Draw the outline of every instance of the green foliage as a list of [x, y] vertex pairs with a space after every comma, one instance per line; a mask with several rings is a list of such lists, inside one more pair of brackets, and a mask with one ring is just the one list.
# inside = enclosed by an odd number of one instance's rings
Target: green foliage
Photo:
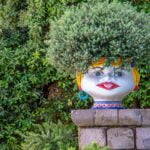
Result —
[[85, 150], [109, 150], [109, 148], [107, 147], [101, 147], [95, 143], [93, 143], [88, 146], [83, 149]]
[[[0, 98], [1, 118], [0, 125], [1, 131], [0, 136], [0, 140], [1, 150], [10, 149], [15, 150], [20, 149], [19, 142], [22, 139], [16, 133], [17, 128], [23, 132], [31, 128], [33, 120], [31, 114], [35, 109], [41, 105], [44, 100], [43, 91], [43, 86], [52, 80], [53, 80], [52, 76], [57, 72], [51, 67], [46, 65], [45, 56], [45, 51], [43, 46], [41, 46], [41, 39], [37, 40], [39, 33], [36, 29], [35, 33], [36, 33], [35, 37], [31, 36], [33, 32], [31, 32], [34, 27], [34, 20], [32, 23], [33, 27], [25, 26], [19, 26], [19, 16], [24, 10], [25, 12], [27, 6], [23, 0], [22, 2], [16, 1], [12, 1], [8, 0], [1, 7], [1, 33], [2, 35], [0, 39], [1, 43], [0, 50]], [[19, 9], [23, 6], [22, 10]], [[30, 11], [30, 8], [27, 9]]]
[[147, 13], [149, 13], [150, 11], [150, 4], [149, 0], [119, 0], [117, 1], [124, 2], [130, 2], [133, 6], [137, 8], [137, 11], [143, 11]]
[[49, 43], [49, 58], [53, 65], [60, 70], [64, 70], [70, 73], [74, 73], [77, 71], [86, 71], [89, 65], [94, 61], [98, 59], [103, 56], [108, 56], [108, 60], [116, 59], [120, 56], [125, 61], [123, 62], [128, 62], [130, 58], [136, 59], [137, 64], [141, 65], [143, 61], [149, 62], [149, 37], [149, 30], [150, 22], [149, 24], [150, 15], [142, 13], [138, 13], [131, 5], [127, 4], [122, 4], [115, 2], [110, 3], [106, 2], [102, 2], [94, 1], [94, 2], [82, 4], [82, 6], [79, 6], [66, 11], [62, 17], [56, 21], [55, 20], [51, 26], [50, 38]]
[[92, 103], [92, 99], [90, 97], [89, 99], [85, 101], [81, 101], [78, 96], [78, 91], [77, 86], [75, 81], [70, 80], [66, 79], [67, 80], [60, 81], [56, 84], [58, 84], [60, 89], [57, 90], [63, 89], [64, 90], [60, 92], [61, 97], [60, 98], [58, 92], [57, 95], [53, 97], [44, 103], [41, 107], [37, 108], [35, 112], [34, 111], [33, 116], [38, 122], [47, 121], [51, 121], [51, 120], [56, 123], [59, 120], [64, 123], [68, 124], [72, 123], [70, 115], [71, 110], [74, 109], [87, 109], [91, 107]]
[[25, 137], [25, 140], [23, 144], [22, 145], [22, 149], [25, 150], [70, 150], [74, 148], [72, 147], [76, 147], [77, 140], [73, 133], [72, 132], [71, 127], [64, 125], [60, 122], [56, 123], [58, 124], [50, 123], [44, 123], [41, 125], [36, 125], [34, 131], [29, 132]]
[[[124, 100], [126, 106], [132, 108], [150, 108], [149, 96], [150, 86], [149, 78], [150, 80], [149, 71], [150, 70], [148, 65], [144, 65], [148, 63], [147, 62], [143, 62], [143, 64], [141, 68], [140, 69], [141, 79], [138, 92], [135, 92], [128, 96], [125, 100], [125, 102]], [[118, 1], [125, 2], [131, 2], [134, 7], [137, 8], [137, 11], [144, 11], [145, 13], [149, 13], [150, 11], [150, 4], [148, 0], [131, 0], [133, 1], [127, 0], [120, 0]]]
[[[142, 67], [140, 69], [141, 79], [138, 92], [135, 92], [129, 95], [124, 101], [124, 102], [126, 106], [126, 107], [133, 108], [150, 108], [149, 96], [150, 86], [149, 78], [150, 80], [149, 71], [150, 70], [148, 65], [144, 65], [148, 63], [145, 60], [145, 62], [143, 61]], [[137, 10], [138, 11], [142, 11], [146, 13], [149, 13], [150, 11], [150, 4], [148, 0], [119, 0], [117, 1], [124, 2], [130, 2]]]
[[[16, 150], [21, 149], [20, 144], [22, 138], [17, 134], [18, 130], [21, 132], [25, 132], [32, 128], [33, 122], [37, 121], [33, 115], [36, 110], [44, 105], [47, 100], [47, 96], [45, 94], [45, 86], [54, 81], [63, 79], [62, 75], [57, 73], [54, 68], [47, 64], [46, 57], [45, 58], [47, 46], [45, 44], [46, 38], [46, 34], [49, 29], [49, 24], [51, 19], [60, 15], [63, 9], [61, 8], [70, 7], [66, 5], [69, 3], [72, 4], [73, 2], [68, 0], [66, 1], [56, 1], [51, 5], [52, 1], [46, 0], [30, 0], [32, 1], [24, 0], [21, 1], [17, 0], [0, 0], [0, 43], [1, 41], [0, 50], [0, 130], [1, 128], [0, 137], [0, 150]], [[56, 7], [59, 5], [61, 7]]]
[[125, 106], [128, 108], [150, 108], [150, 101], [149, 103], [150, 95], [149, 96], [150, 87], [149, 76], [147, 75], [148, 76], [144, 78], [143, 77], [139, 86], [139, 90], [136, 92], [131, 93], [124, 101]]
[[[24, 141], [22, 144], [22, 150], [61, 150], [76, 150], [77, 148], [77, 139], [73, 132], [72, 133], [74, 126], [67, 126], [59, 122], [56, 124], [51, 122], [49, 123], [44, 123], [41, 125], [38, 124], [34, 125], [34, 131], [31, 131], [29, 132], [25, 135], [22, 134], [21, 136], [24, 137]], [[101, 147], [95, 143], [92, 143], [84, 148], [84, 150], [109, 150], [109, 148], [107, 147]]]
[[132, 93], [127, 97], [125, 98], [124, 102], [127, 107], [132, 108], [149, 108], [150, 106], [149, 98], [150, 86], [150, 81], [149, 83], [150, 77], [150, 70], [149, 66], [150, 67], [147, 62], [143, 59], [143, 64], [142, 64], [140, 69], [139, 69], [141, 77], [141, 81], [140, 82], [138, 91]]

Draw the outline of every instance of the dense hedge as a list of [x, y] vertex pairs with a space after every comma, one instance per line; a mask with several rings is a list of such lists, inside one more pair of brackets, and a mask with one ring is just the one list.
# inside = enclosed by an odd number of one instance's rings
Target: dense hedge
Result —
[[[29, 131], [37, 133], [37, 132], [33, 130], [35, 123], [40, 124], [43, 122], [52, 121], [56, 123], [60, 120], [66, 124], [70, 124], [70, 110], [73, 108], [86, 108], [90, 107], [91, 101], [82, 102], [77, 99], [77, 87], [74, 79], [70, 77], [65, 78], [52, 67], [47, 62], [46, 57], [48, 36], [48, 32], [50, 29], [50, 24], [52, 19], [54, 20], [63, 14], [64, 10], [83, 2], [83, 0], [29, 0], [31, 1], [25, 0], [20, 1], [18, 0], [0, 0], [0, 76], [0, 150], [20, 150], [22, 142], [26, 143], [22, 135]], [[146, 72], [143, 68], [142, 74], [143, 78], [143, 84], [141, 93], [130, 97], [127, 104], [132, 106], [133, 97], [137, 98], [140, 94], [141, 103], [141, 107], [150, 107], [147, 96], [148, 90], [144, 87], [148, 87]], [[144, 62], [143, 66], [145, 66]]]
[[29, 1], [25, 0], [21, 1], [15, 0], [8, 0], [4, 1], [0, 1], [0, 43], [1, 41], [0, 50], [0, 131], [0, 150], [15, 150], [20, 149], [20, 143], [22, 139], [19, 135], [18, 131], [24, 132], [31, 129], [32, 125], [37, 119], [33, 117], [33, 113], [39, 108], [43, 107], [44, 103], [47, 101], [47, 97], [46, 93], [50, 84], [57, 80], [61, 81], [63, 78], [61, 74], [58, 74], [54, 68], [47, 64], [45, 57], [46, 53], [46, 46], [44, 42], [47, 38], [46, 33], [49, 29], [50, 20], [60, 15], [63, 11], [65, 7], [70, 7], [70, 5], [82, 0], [69, 1], [69, 0], [64, 1], [60, 0], [48, 1], [50, 0], [33, 0]]

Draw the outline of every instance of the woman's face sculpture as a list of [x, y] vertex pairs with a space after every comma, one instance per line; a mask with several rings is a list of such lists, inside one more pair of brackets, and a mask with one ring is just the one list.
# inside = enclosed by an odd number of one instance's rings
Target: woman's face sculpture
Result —
[[90, 95], [94, 100], [94, 104], [92, 108], [94, 109], [113, 108], [118, 109], [123, 108], [122, 104], [121, 102], [123, 98], [136, 88], [137, 88], [140, 78], [140, 76], [136, 68], [132, 66], [133, 67], [129, 66], [128, 68], [124, 68], [120, 65], [122, 65], [122, 61], [120, 58], [117, 63], [111, 63], [112, 65], [108, 67], [104, 66], [106, 58], [101, 58], [100, 60], [94, 63], [93, 64], [89, 69], [87, 73], [83, 74], [81, 73], [77, 76], [77, 80], [79, 87], [82, 91], [84, 91]]
[[134, 89], [135, 85], [132, 70], [131, 72], [131, 68], [125, 69], [124, 69], [120, 67], [115, 67], [112, 66], [108, 67], [102, 67], [90, 68], [86, 74], [84, 76], [81, 83], [81, 87], [83, 91], [84, 91], [93, 97], [95, 101], [103, 100], [107, 100], [114, 101], [112, 100], [118, 101], [122, 100], [122, 98], [132, 91]]

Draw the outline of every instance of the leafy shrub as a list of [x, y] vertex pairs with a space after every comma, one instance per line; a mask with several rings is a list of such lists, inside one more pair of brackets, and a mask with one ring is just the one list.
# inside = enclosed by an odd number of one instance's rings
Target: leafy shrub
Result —
[[[63, 11], [66, 7], [70, 7], [68, 3], [72, 4], [80, 2], [79, 0], [71, 1], [73, 0], [55, 0], [51, 1], [43, 0], [33, 0], [29, 1], [25, 0], [20, 1], [16, 0], [0, 0], [0, 43], [1, 41], [0, 50], [0, 131], [0, 150], [16, 150], [20, 149], [20, 143], [22, 139], [17, 133], [18, 131], [25, 132], [32, 128], [33, 122], [37, 121], [33, 114], [36, 110], [44, 105], [47, 100], [47, 96], [45, 94], [45, 86], [57, 80], [62, 80], [63, 76], [57, 73], [55, 68], [47, 64], [46, 57], [45, 58], [47, 46], [45, 45], [46, 35], [49, 29], [49, 25], [52, 19], [61, 15]], [[70, 82], [70, 79], [67, 80]]]
[[71, 127], [64, 125], [60, 122], [57, 123], [59, 124], [49, 123], [44, 123], [41, 125], [36, 125], [34, 131], [29, 132], [28, 135], [25, 136], [25, 141], [22, 145], [22, 149], [25, 150], [67, 150], [77, 146], [77, 140], [72, 131]]
[[51, 26], [50, 38], [49, 43], [49, 57], [50, 61], [54, 66], [60, 70], [64, 70], [71, 73], [75, 73], [75, 71], [86, 71], [89, 65], [94, 61], [98, 59], [103, 56], [107, 56], [109, 60], [116, 59], [121, 56], [124, 62], [128, 62], [129, 58], [136, 59], [136, 64], [142, 65], [143, 60], [148, 63], [149, 57], [148, 47], [149, 39], [149, 26], [150, 26], [149, 22], [150, 16], [147, 14], [142, 13], [138, 13], [131, 5], [127, 4], [122, 4], [115, 2], [110, 3], [106, 2], [102, 2], [94, 1], [93, 3], [91, 2], [83, 4], [79, 7], [72, 8], [71, 10], [67, 10], [61, 18], [54, 22]]
[[[34, 125], [34, 130], [29, 132], [25, 135], [20, 135], [24, 137], [24, 141], [22, 144], [22, 150], [61, 150], [76, 150], [77, 148], [77, 139], [73, 132], [72, 133], [74, 126], [67, 126], [59, 122], [56, 124], [51, 122], [49, 123], [44, 122], [46, 123], [42, 123], [42, 125], [38, 124]], [[109, 150], [109, 148], [107, 147], [101, 147], [95, 143], [92, 143], [84, 148], [84, 150]]]
[[[44, 121], [52, 121], [56, 123], [59, 120], [64, 123], [68, 124], [72, 123], [71, 116], [70, 118], [70, 113], [72, 109], [81, 109], [90, 108], [92, 104], [92, 100], [90, 97], [89, 99], [85, 101], [81, 101], [78, 96], [78, 89], [75, 80], [64, 79], [63, 81], [56, 82], [61, 90], [62, 91], [57, 91], [59, 92], [63, 92], [61, 93], [61, 97], [60, 98], [58, 93], [57, 94], [57, 96], [52, 97], [44, 103], [41, 107], [37, 108], [35, 112], [32, 115], [36, 121], [37, 119], [39, 124], [41, 122]], [[52, 90], [52, 88], [50, 85], [50, 89]], [[59, 90], [58, 88], [57, 90]], [[50, 92], [49, 90], [48, 92]], [[62, 90], [63, 88], [63, 91]]]

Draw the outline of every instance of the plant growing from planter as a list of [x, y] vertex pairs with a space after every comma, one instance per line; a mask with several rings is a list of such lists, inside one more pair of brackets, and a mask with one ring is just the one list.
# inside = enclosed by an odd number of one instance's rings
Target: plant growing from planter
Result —
[[133, 90], [137, 88], [140, 78], [139, 74], [135, 66], [135, 61], [137, 66], [141, 67], [144, 61], [148, 63], [149, 56], [150, 28], [150, 15], [142, 12], [138, 12], [129, 4], [123, 4], [115, 2], [107, 3], [109, 2], [102, 2], [94, 1], [79, 5], [77, 8], [73, 7], [65, 12], [63, 16], [58, 20], [52, 23], [49, 44], [49, 49], [48, 56], [52, 65], [53, 65], [61, 71], [72, 74], [77, 74], [77, 81], [80, 89], [86, 92], [93, 97], [95, 103], [92, 108], [122, 108], [121, 102], [124, 97]]

